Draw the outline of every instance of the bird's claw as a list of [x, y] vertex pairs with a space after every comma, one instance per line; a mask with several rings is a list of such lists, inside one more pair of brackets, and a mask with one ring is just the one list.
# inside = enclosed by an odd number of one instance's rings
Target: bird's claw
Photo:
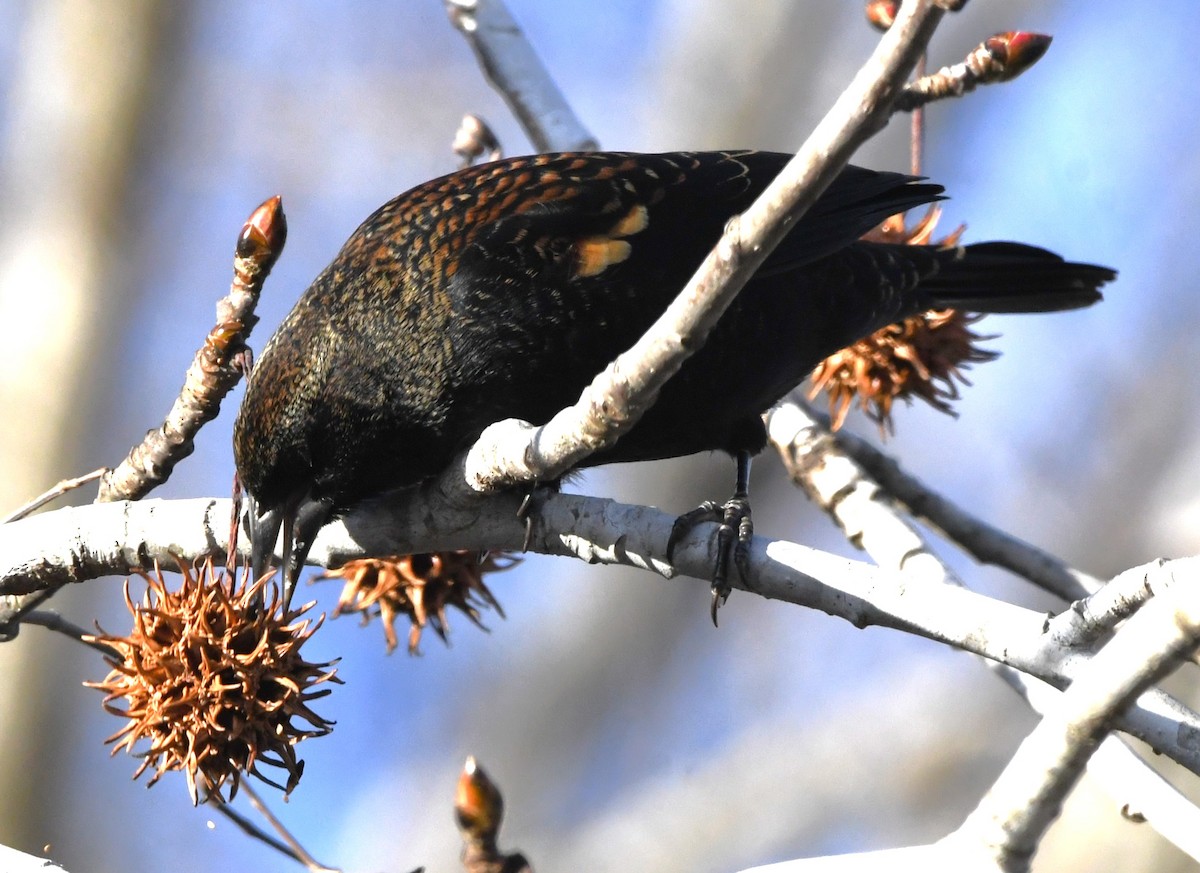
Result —
[[749, 578], [749, 546], [754, 534], [750, 504], [747, 494], [738, 493], [722, 505], [708, 500], [695, 509], [678, 517], [673, 525], [667, 544], [666, 555], [668, 562], [673, 562], [674, 550], [680, 540], [699, 524], [710, 521], [718, 523], [716, 554], [712, 578], [711, 618], [716, 626], [719, 607], [725, 603], [731, 590], [728, 578], [730, 557], [743, 579]]
[[533, 530], [533, 516], [544, 496], [544, 488], [539, 483], [535, 482], [530, 490], [524, 496], [517, 510], [516, 517], [524, 523], [524, 531], [522, 547], [522, 552], [527, 552], [532, 544]]

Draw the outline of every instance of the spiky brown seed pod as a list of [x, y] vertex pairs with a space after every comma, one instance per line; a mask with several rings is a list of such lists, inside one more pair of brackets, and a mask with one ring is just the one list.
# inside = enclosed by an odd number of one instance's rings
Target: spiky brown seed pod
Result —
[[941, 240], [934, 242], [933, 236], [942, 213], [941, 207], [937, 204], [932, 204], [926, 209], [925, 214], [912, 225], [908, 225], [905, 212], [891, 216], [861, 238], [865, 241], [883, 243], [913, 245], [934, 245], [941, 248], [949, 248], [957, 245], [965, 229], [965, 225], [960, 225]]
[[[978, 335], [969, 328], [983, 316], [947, 309], [928, 311], [884, 328], [825, 359], [811, 374], [810, 400], [823, 390], [828, 394], [833, 429], [840, 428], [857, 398], [862, 411], [888, 433], [893, 430], [891, 411], [895, 400], [922, 399], [939, 411], [954, 415], [950, 403], [959, 397], [958, 383], [969, 384], [962, 371], [971, 365], [996, 359], [998, 353], [978, 348], [975, 343], [997, 338], [993, 335]], [[902, 215], [892, 216], [863, 238], [873, 242], [918, 245], [929, 245], [942, 210], [935, 204], [910, 228]], [[935, 245], [949, 247], [956, 245], [965, 227], [960, 226]]]
[[865, 414], [890, 433], [893, 429], [891, 410], [895, 400], [921, 399], [939, 411], [954, 415], [950, 402], [959, 398], [958, 383], [970, 384], [961, 371], [971, 365], [996, 359], [999, 353], [975, 347], [976, 342], [994, 339], [996, 335], [977, 335], [969, 327], [983, 316], [948, 309], [927, 312], [886, 327], [827, 358], [813, 373], [810, 399], [823, 390], [828, 393], [833, 429], [841, 427], [856, 398]]
[[389, 654], [398, 646], [398, 640], [394, 625], [397, 615], [407, 615], [411, 623], [408, 641], [409, 654], [419, 654], [419, 642], [424, 628], [429, 625], [445, 643], [448, 635], [447, 607], [456, 607], [476, 626], [486, 630], [480, 619], [480, 607], [491, 607], [503, 618], [503, 609], [482, 580], [483, 573], [507, 569], [517, 562], [516, 558], [488, 554], [481, 562], [478, 551], [462, 550], [446, 552], [354, 560], [324, 574], [321, 578], [342, 578], [345, 584], [333, 617], [346, 613], [362, 613], [365, 623], [375, 616], [381, 617]]
[[[304, 768], [293, 747], [303, 739], [329, 733], [333, 724], [311, 710], [308, 703], [331, 692], [313, 687], [326, 682], [338, 682], [330, 663], [311, 663], [299, 651], [322, 623], [300, 618], [313, 604], [283, 612], [277, 588], [265, 577], [250, 585], [246, 573], [240, 581], [216, 570], [210, 558], [195, 569], [180, 564], [181, 586], [172, 592], [157, 564], [153, 573], [140, 572], [148, 586], [141, 604], [134, 604], [127, 579], [124, 596], [135, 623], [130, 635], [123, 637], [102, 632], [89, 638], [112, 647], [121, 657], [107, 659], [112, 669], [104, 681], [84, 683], [105, 693], [104, 710], [128, 720], [127, 724], [105, 741], [143, 759], [133, 778], [154, 767], [149, 786], [169, 770], [183, 770], [193, 805], [211, 796], [224, 801], [223, 786], [230, 783], [230, 799], [236, 794], [242, 774], [249, 774], [288, 793], [296, 787]], [[287, 775], [283, 786], [263, 774], [262, 764], [278, 768]], [[310, 727], [297, 727], [296, 718], [305, 720]], [[145, 739], [149, 748], [134, 748]]]

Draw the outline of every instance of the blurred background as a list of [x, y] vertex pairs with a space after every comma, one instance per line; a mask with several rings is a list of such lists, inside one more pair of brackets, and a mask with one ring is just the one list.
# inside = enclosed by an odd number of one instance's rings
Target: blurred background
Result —
[[[305, 649], [311, 660], [341, 657], [342, 686], [316, 708], [339, 723], [333, 735], [299, 747], [308, 769], [288, 805], [264, 787], [274, 809], [319, 860], [353, 871], [458, 870], [459, 844], [451, 812], [455, 778], [467, 754], [476, 754], [504, 790], [509, 809], [501, 845], [524, 849], [538, 869], [725, 871], [786, 858], [926, 842], [956, 827], [1036, 720], [1008, 689], [963, 654], [889, 630], [857, 629], [823, 615], [734, 592], [717, 631], [708, 622], [708, 584], [535, 556], [489, 582], [509, 617], [488, 616], [489, 635], [455, 619], [452, 649], [427, 637], [422, 658], [385, 654], [380, 626], [330, 622]], [[290, 241], [263, 294], [257, 348], [357, 224], [386, 199], [457, 165], [449, 144], [464, 112], [486, 117], [511, 155], [530, 148], [439, 3], [0, 0], [0, 510], [12, 509], [61, 478], [115, 462], [165, 413], [229, 283], [233, 245], [245, 216], [270, 194], [284, 196]], [[1200, 9], [1186, 0], [1139, 4], [1106, 0], [973, 3], [938, 30], [930, 65], [956, 62], [988, 34], [1017, 27], [1055, 35], [1050, 54], [1020, 80], [931, 108], [926, 171], [949, 190], [944, 229], [968, 222], [968, 241], [1013, 238], [1121, 269], [1102, 306], [1047, 318], [988, 318], [1001, 360], [974, 370], [956, 421], [923, 408], [902, 410], [886, 448], [922, 478], [987, 519], [1102, 577], [1152, 558], [1200, 552], [1200, 426], [1195, 328], [1200, 322], [1200, 247], [1187, 241], [1200, 217], [1200, 108], [1190, 76]], [[510, 0], [510, 6], [575, 110], [605, 148], [796, 148], [877, 42], [857, 0], [739, 4], [717, 0], [612, 0], [602, 5]], [[204, 871], [301, 869], [188, 799], [182, 776], [170, 773], [148, 794], [127, 755], [109, 759], [102, 740], [121, 726], [80, 683], [108, 672], [99, 657], [63, 637], [29, 626], [0, 655], [0, 843], [50, 855], [73, 871]], [[1084, 780], [1037, 858], [1039, 870], [1182, 871], [1191, 863]], [[732, 464], [714, 456], [589, 472], [576, 489], [679, 511], [730, 491]], [[851, 555], [853, 550], [765, 456], [754, 468], [757, 530]], [[229, 435], [240, 388], [157, 497], [227, 496], [233, 471]], [[64, 593], [54, 603], [74, 621], [124, 634], [130, 625], [115, 578]], [[1036, 608], [1053, 607], [1033, 589], [945, 552], [971, 585]], [[907, 169], [907, 120], [899, 119], [856, 158], [871, 167]], [[330, 611], [337, 584], [306, 588]]]

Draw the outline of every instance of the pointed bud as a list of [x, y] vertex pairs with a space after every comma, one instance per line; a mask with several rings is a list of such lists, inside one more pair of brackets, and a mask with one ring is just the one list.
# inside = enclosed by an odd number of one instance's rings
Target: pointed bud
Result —
[[455, 802], [455, 811], [458, 824], [468, 842], [479, 844], [494, 844], [503, 816], [504, 808], [503, 799], [499, 790], [473, 756], [469, 756], [457, 784]]
[[899, 0], [872, 0], [867, 3], [865, 12], [868, 22], [879, 30], [886, 31], [891, 27], [895, 19], [900, 5]]
[[237, 243], [236, 254], [238, 258], [252, 260], [260, 270], [269, 270], [281, 253], [286, 242], [287, 226], [280, 196], [276, 195], [256, 208], [244, 225]]
[[1001, 72], [995, 81], [1009, 81], [1020, 75], [1039, 60], [1046, 52], [1052, 40], [1051, 36], [1034, 32], [1012, 31], [997, 34], [985, 40], [984, 45], [1001, 67]]

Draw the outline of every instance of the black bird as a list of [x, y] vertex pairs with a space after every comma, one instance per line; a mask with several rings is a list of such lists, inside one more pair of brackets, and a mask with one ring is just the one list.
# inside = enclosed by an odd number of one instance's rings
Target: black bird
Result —
[[[585, 385], [661, 314], [716, 242], [729, 218], [747, 208], [786, 164], [789, 155], [749, 151], [657, 154], [607, 153], [549, 154], [484, 163], [426, 183], [388, 202], [363, 222], [290, 312], [257, 361], [234, 429], [235, 460], [247, 496], [253, 572], [264, 572], [282, 526], [285, 588], [290, 593], [319, 528], [366, 497], [434, 477], [489, 424], [511, 416], [540, 424], [577, 398]], [[943, 188], [914, 177], [851, 167], [844, 170], [742, 290], [703, 345], [664, 388], [654, 406], [616, 445], [587, 459], [586, 465], [656, 459], [721, 449], [738, 459], [738, 492], [730, 503], [714, 583], [714, 605], [729, 591], [723, 576], [733, 529], [748, 511], [744, 492], [750, 457], [767, 443], [760, 415], [806, 376], [821, 359], [888, 324], [931, 308], [953, 307], [978, 312], [1046, 312], [1085, 306], [1101, 298], [1097, 289], [1116, 274], [1103, 267], [1068, 262], [1044, 249], [1003, 241], [953, 248], [861, 242], [859, 237], [890, 215], [938, 199]]]

